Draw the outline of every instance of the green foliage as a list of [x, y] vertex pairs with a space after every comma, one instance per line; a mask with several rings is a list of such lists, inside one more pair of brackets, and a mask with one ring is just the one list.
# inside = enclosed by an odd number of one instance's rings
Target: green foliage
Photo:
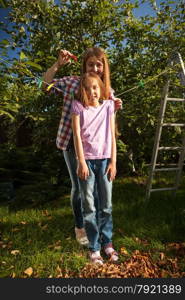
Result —
[[[185, 10], [183, 1], [165, 1], [160, 3], [160, 7], [155, 6], [155, 1], [83, 1], [79, 0], [71, 1], [61, 1], [57, 4], [53, 1], [43, 1], [7, 0], [5, 4], [12, 8], [7, 19], [13, 24], [11, 31], [4, 26], [4, 30], [9, 34], [9, 38], [3, 40], [0, 45], [0, 51], [2, 55], [7, 56], [7, 49], [14, 49], [21, 47], [19, 60], [13, 59], [7, 64], [3, 62], [0, 68], [0, 94], [1, 98], [0, 113], [3, 129], [11, 143], [17, 144], [17, 133], [21, 127], [29, 127], [31, 132], [31, 142], [37, 150], [55, 143], [55, 138], [60, 115], [60, 108], [62, 101], [62, 97], [46, 96], [38, 87], [35, 80], [41, 77], [43, 72], [55, 62], [59, 48], [68, 49], [78, 57], [78, 62], [63, 67], [57, 76], [61, 76], [73, 74], [80, 74], [80, 64], [82, 54], [86, 48], [94, 45], [103, 47], [107, 51], [110, 62], [112, 86], [115, 90], [115, 95], [122, 94], [123, 104], [123, 109], [119, 114], [120, 140], [127, 146], [127, 150], [133, 152], [133, 158], [137, 168], [141, 170], [144, 165], [150, 162], [155, 130], [162, 90], [166, 79], [165, 76], [154, 77], [166, 68], [171, 54], [177, 50], [183, 55], [185, 48], [185, 33], [184, 28]], [[145, 2], [149, 3], [153, 9], [153, 14], [136, 17], [137, 8]], [[184, 110], [176, 107], [167, 116], [183, 120]], [[179, 132], [174, 132], [165, 136], [164, 142], [168, 141], [170, 137], [179, 142]], [[171, 73], [173, 83], [179, 85], [178, 77]], [[174, 88], [177, 96], [181, 94], [182, 88]], [[133, 87], [137, 88], [127, 93], [121, 93]], [[120, 147], [120, 157], [124, 156]]]
[[1, 202], [14, 201], [16, 206], [23, 205], [21, 206], [33, 205], [38, 206], [38, 205], [52, 200], [59, 197], [65, 193], [69, 193], [71, 187], [66, 168], [64, 168], [65, 162], [61, 151], [57, 151], [55, 147], [50, 152], [47, 148], [38, 150], [31, 146], [29, 147], [16, 147], [9, 144], [5, 144], [1, 147], [0, 156], [0, 196]]

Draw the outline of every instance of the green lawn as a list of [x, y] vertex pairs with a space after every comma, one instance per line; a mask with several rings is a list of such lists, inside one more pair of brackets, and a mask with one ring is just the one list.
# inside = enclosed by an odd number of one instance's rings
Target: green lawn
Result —
[[[87, 255], [87, 249], [80, 247], [74, 238], [73, 218], [70, 206], [69, 193], [69, 188], [65, 189], [62, 196], [46, 202], [32, 200], [27, 203], [16, 200], [11, 203], [1, 203], [0, 210], [1, 227], [0, 254], [1, 266], [0, 273], [0, 277], [37, 277], [41, 278], [56, 277], [77, 277], [82, 276], [82, 270], [86, 267], [88, 262]], [[175, 198], [170, 192], [166, 193], [162, 192], [153, 194], [148, 202], [145, 201], [145, 186], [146, 178], [142, 177], [129, 177], [125, 178], [119, 178], [114, 182], [113, 197], [113, 209], [114, 231], [113, 239], [115, 247], [120, 254], [120, 267], [124, 264], [124, 268], [132, 257], [134, 253], [149, 255], [153, 263], [157, 263], [158, 269], [162, 268], [166, 277], [172, 277], [176, 271], [176, 277], [180, 277], [185, 274], [185, 201], [184, 183], [177, 193]], [[169, 262], [176, 262], [175, 269], [170, 269]], [[19, 195], [26, 191], [19, 189]], [[87, 277], [91, 277], [91, 270]], [[102, 274], [100, 269], [98, 277]]]

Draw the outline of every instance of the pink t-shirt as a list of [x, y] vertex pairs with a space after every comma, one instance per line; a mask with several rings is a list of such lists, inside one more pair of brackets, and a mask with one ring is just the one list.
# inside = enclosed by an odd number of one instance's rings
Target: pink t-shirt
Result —
[[76, 114], [80, 116], [81, 137], [82, 141], [85, 159], [102, 159], [111, 157], [111, 145], [112, 143], [110, 122], [111, 116], [114, 112], [114, 101], [110, 100], [104, 100], [103, 103], [96, 107], [91, 106], [85, 107], [78, 101], [74, 100], [72, 103], [71, 112], [72, 114]]

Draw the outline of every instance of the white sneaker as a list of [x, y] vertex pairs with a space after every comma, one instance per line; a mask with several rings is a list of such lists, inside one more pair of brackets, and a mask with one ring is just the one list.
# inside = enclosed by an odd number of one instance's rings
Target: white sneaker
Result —
[[75, 231], [76, 239], [80, 245], [84, 246], [88, 246], [89, 242], [84, 228], [80, 228], [80, 229], [76, 227], [75, 226]]
[[91, 251], [89, 253], [90, 262], [94, 264], [104, 265], [103, 264], [103, 259], [100, 254], [100, 251], [93, 251], [95, 252]]

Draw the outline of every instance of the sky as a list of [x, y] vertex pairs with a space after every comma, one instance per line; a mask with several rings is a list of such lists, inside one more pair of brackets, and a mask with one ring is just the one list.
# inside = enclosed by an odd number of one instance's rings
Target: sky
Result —
[[[10, 9], [8, 9], [0, 8], [0, 22], [2, 22], [6, 24], [7, 24], [8, 29], [11, 29], [11, 25], [7, 23], [9, 22], [7, 20], [6, 18], [8, 15]], [[7, 34], [3, 31], [1, 30], [1, 26], [0, 29], [0, 41], [6, 39], [8, 39], [8, 34]], [[8, 50], [8, 53], [9, 57], [17, 57], [17, 52], [18, 54], [19, 50], [15, 51], [17, 50]]]
[[[149, 0], [148, 3], [141, 4], [139, 8], [134, 10], [134, 13], [136, 17], [138, 17], [143, 16], [147, 14], [150, 15], [154, 15], [155, 13], [151, 8], [150, 4], [149, 6]], [[11, 24], [8, 24], [8, 22], [6, 19], [7, 16], [10, 9], [5, 8], [7, 9], [0, 8], [0, 22], [2, 22], [2, 21], [7, 24], [9, 30], [10, 28], [11, 30]], [[13, 50], [9, 49], [8, 52], [8, 54], [9, 58], [18, 57], [18, 53], [20, 50], [21, 49]], [[0, 41], [8, 38], [8, 35], [0, 29]], [[157, 7], [159, 7], [162, 0], [156, 0]], [[56, 2], [60, 0], [55, 0]], [[134, 0], [133, 1], [134, 3]]]

